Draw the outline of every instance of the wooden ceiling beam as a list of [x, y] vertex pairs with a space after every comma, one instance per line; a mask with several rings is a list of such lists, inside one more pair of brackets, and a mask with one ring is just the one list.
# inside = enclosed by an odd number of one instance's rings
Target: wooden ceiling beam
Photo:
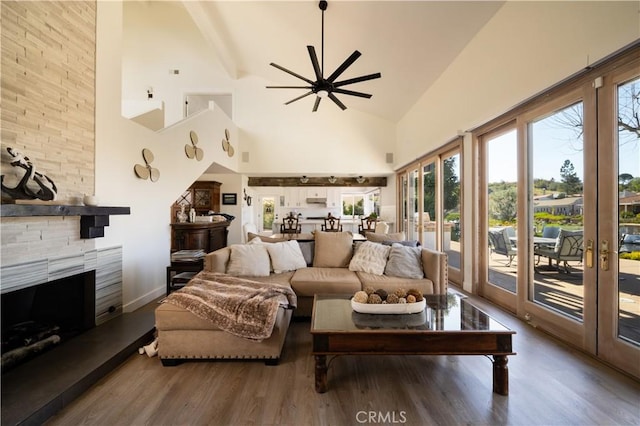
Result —
[[364, 177], [364, 181], [360, 183], [357, 177], [335, 177], [335, 182], [329, 182], [330, 176], [324, 177], [306, 177], [307, 181], [303, 183], [300, 176], [295, 177], [249, 177], [248, 182], [248, 186], [261, 187], [387, 187], [387, 177]]

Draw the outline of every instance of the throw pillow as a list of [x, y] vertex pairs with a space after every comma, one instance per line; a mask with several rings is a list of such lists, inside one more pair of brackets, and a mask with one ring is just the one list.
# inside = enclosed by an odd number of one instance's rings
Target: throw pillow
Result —
[[314, 254], [315, 242], [313, 241], [307, 241], [303, 242], [298, 242], [304, 258], [308, 267], [313, 265]]
[[384, 272], [385, 275], [413, 279], [420, 279], [424, 278], [424, 273], [422, 268], [421, 253], [421, 247], [409, 247], [398, 244], [394, 244], [390, 250], [389, 257]]
[[365, 272], [377, 275], [382, 275], [384, 272], [388, 257], [391, 247], [373, 242], [366, 241], [359, 246], [349, 264], [349, 271]]
[[352, 232], [325, 232], [319, 231], [315, 233], [315, 249], [313, 267], [323, 267], [344, 268], [348, 267], [352, 256], [353, 236]]
[[392, 241], [402, 241], [406, 240], [405, 233], [401, 232], [386, 234], [378, 234], [371, 232], [367, 232], [366, 235], [367, 240], [375, 242]]
[[286, 241], [274, 244], [266, 244], [266, 248], [271, 259], [273, 270], [276, 274], [308, 267], [297, 240]]
[[270, 259], [265, 244], [236, 244], [230, 246], [231, 252], [229, 262], [227, 268], [227, 274], [235, 276], [269, 276], [270, 270]]

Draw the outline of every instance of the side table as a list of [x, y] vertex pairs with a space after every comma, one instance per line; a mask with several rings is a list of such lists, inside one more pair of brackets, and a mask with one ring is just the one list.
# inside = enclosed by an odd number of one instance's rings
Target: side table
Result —
[[166, 283], [167, 289], [166, 294], [183, 286], [198, 272], [203, 269], [204, 261], [204, 252], [202, 251], [197, 252], [183, 251], [179, 251], [172, 254], [171, 258], [172, 258], [170, 266], [167, 266], [166, 275]]

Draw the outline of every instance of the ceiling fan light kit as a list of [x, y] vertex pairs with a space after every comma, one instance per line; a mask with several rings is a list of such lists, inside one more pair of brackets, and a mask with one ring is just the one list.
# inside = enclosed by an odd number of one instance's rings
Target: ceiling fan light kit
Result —
[[328, 5], [327, 1], [319, 1], [319, 7], [322, 12], [322, 35], [321, 62], [319, 63], [314, 46], [308, 45], [307, 48], [315, 73], [316, 80], [314, 81], [272, 62], [270, 65], [297, 78], [306, 82], [308, 86], [266, 86], [267, 88], [290, 89], [309, 89], [306, 93], [291, 100], [284, 103], [287, 105], [315, 93], [316, 97], [312, 112], [316, 112], [320, 103], [323, 98], [327, 97], [343, 110], [348, 108], [337, 98], [335, 94], [342, 94], [370, 99], [373, 95], [361, 92], [343, 89], [341, 87], [347, 85], [357, 83], [374, 79], [381, 78], [381, 73], [376, 73], [340, 81], [336, 81], [339, 76], [361, 56], [360, 52], [356, 50], [327, 78], [324, 77], [324, 13]]

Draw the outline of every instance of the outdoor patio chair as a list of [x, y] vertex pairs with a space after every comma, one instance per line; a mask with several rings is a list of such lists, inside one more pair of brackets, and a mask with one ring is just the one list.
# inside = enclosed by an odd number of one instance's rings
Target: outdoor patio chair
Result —
[[511, 266], [512, 261], [517, 254], [517, 249], [512, 245], [509, 237], [509, 233], [508, 228], [501, 228], [499, 229], [490, 229], [488, 234], [491, 253], [495, 253], [500, 254], [506, 256], [509, 260], [507, 266]]
[[563, 268], [566, 273], [570, 273], [569, 261], [582, 261], [583, 253], [583, 231], [569, 231], [562, 228], [559, 233], [554, 247], [549, 247], [541, 246], [534, 249], [534, 254], [554, 260], [556, 261], [556, 265], [559, 271], [560, 269], [560, 262], [563, 262]]
[[561, 228], [557, 226], [544, 226], [541, 236], [545, 238], [557, 238], [559, 234]]

